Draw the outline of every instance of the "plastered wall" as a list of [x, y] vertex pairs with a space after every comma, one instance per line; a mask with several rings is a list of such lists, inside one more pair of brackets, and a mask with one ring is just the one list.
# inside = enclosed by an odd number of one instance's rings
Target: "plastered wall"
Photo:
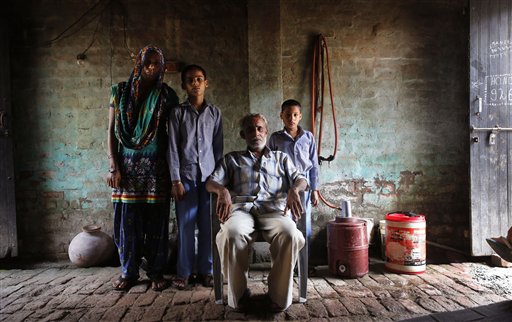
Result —
[[[336, 159], [321, 166], [322, 192], [330, 202], [338, 203], [341, 198], [351, 200], [354, 215], [381, 220], [388, 211], [404, 210], [422, 213], [427, 216], [427, 240], [464, 250], [468, 247], [469, 204], [468, 175], [469, 150], [467, 117], [468, 113], [468, 73], [467, 69], [468, 27], [467, 1], [348, 1], [338, 2], [281, 1], [281, 19], [283, 98], [296, 97], [309, 108], [312, 46], [315, 34], [325, 35], [328, 44], [337, 120], [339, 146]], [[314, 214], [317, 244], [325, 244], [325, 225], [336, 213], [322, 205]], [[333, 126], [330, 120], [330, 103], [324, 110], [325, 117], [322, 156], [331, 155], [334, 144]], [[309, 116], [303, 119], [309, 125]]]
[[[303, 103], [303, 126], [310, 128], [310, 94], [311, 52], [315, 35], [323, 34], [328, 42], [336, 113], [339, 144], [336, 159], [321, 166], [321, 192], [327, 200], [338, 205], [342, 198], [352, 201], [354, 215], [380, 220], [388, 211], [411, 210], [427, 215], [427, 236], [429, 240], [463, 250], [468, 248], [467, 232], [469, 224], [467, 113], [468, 82], [467, 62], [468, 16], [465, 1], [304, 1], [292, 0], [270, 1], [122, 1], [126, 10], [126, 43], [133, 53], [149, 42], [160, 46], [168, 58], [180, 63], [196, 63], [205, 67], [211, 80], [206, 96], [223, 110], [226, 152], [244, 147], [238, 136], [238, 119], [248, 112], [262, 112], [269, 117], [272, 130], [279, 129], [279, 102], [292, 97]], [[109, 86], [128, 77], [133, 65], [124, 42], [122, 16], [117, 10], [103, 16], [84, 65], [76, 65], [76, 56], [90, 44], [97, 24], [93, 22], [71, 36], [46, 45], [92, 6], [96, 1], [11, 1], [9, 26], [11, 42], [12, 102], [14, 122], [17, 209], [21, 256], [66, 257], [68, 243], [84, 224], [97, 223], [110, 232], [112, 228], [110, 192], [102, 180], [108, 166], [105, 151]], [[326, 262], [326, 223], [339, 213], [321, 204], [313, 213], [313, 263]], [[334, 139], [328, 104], [325, 114], [322, 154], [331, 155]], [[168, 73], [165, 80], [184, 98], [177, 73]]]

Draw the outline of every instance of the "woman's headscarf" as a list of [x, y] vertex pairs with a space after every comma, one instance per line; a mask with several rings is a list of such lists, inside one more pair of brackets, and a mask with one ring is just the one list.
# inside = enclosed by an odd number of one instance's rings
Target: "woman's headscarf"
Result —
[[[156, 135], [160, 118], [164, 109], [165, 99], [161, 99], [161, 93], [163, 88], [164, 66], [164, 57], [162, 51], [157, 47], [149, 45], [139, 51], [134, 68], [127, 82], [120, 83], [118, 86], [114, 86], [112, 92], [112, 104], [115, 110], [115, 132], [116, 136], [123, 146], [132, 149], [141, 149], [148, 145]], [[149, 54], [155, 52], [160, 56], [160, 71], [158, 78], [143, 103], [138, 101], [142, 99], [139, 95], [139, 87], [141, 80], [141, 74], [145, 61]]]

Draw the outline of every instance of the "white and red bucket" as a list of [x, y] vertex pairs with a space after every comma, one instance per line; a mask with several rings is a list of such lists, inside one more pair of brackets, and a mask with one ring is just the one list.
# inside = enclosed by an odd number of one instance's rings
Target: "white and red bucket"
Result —
[[394, 212], [386, 214], [385, 243], [385, 253], [386, 261], [385, 266], [389, 271], [397, 273], [418, 274], [425, 272], [426, 268], [426, 223], [425, 216], [408, 212]]

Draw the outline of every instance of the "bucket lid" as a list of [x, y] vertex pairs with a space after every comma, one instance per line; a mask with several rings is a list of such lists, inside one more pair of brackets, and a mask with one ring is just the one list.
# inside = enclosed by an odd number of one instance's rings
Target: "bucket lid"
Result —
[[394, 221], [399, 222], [424, 222], [425, 220], [425, 216], [421, 214], [417, 214], [412, 212], [404, 212], [398, 211], [400, 212], [394, 212], [386, 214], [386, 220]]

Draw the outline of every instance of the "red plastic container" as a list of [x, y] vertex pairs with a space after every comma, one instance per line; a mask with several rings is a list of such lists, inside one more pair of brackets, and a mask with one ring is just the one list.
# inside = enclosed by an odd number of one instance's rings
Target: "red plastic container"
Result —
[[426, 269], [426, 223], [425, 216], [406, 212], [396, 212], [386, 214], [386, 232], [385, 247], [386, 261], [385, 266], [389, 271], [397, 273], [416, 274], [423, 273]]
[[368, 272], [368, 242], [366, 221], [364, 220], [352, 217], [336, 217], [334, 220], [327, 223], [328, 258], [329, 265], [329, 269], [332, 274], [342, 277], [349, 278], [355, 278], [365, 276]]

